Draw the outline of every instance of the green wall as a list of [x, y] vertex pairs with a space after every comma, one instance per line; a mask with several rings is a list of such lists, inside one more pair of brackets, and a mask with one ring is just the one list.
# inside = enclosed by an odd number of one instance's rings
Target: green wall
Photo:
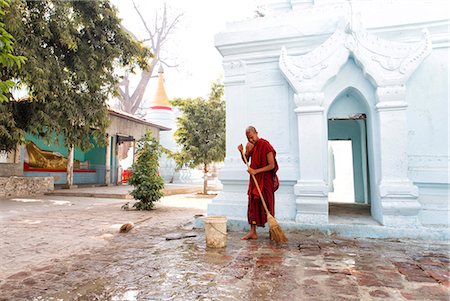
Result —
[[89, 160], [91, 165], [105, 165], [106, 156], [106, 152], [105, 147], [95, 147], [86, 152], [85, 157], [86, 160]]
[[[74, 149], [74, 159], [83, 162], [89, 160], [91, 165], [105, 165], [106, 155], [105, 147], [94, 146], [95, 147], [86, 152], [84, 152], [79, 149]], [[56, 142], [49, 145], [45, 143], [42, 139], [36, 136], [27, 133], [25, 136], [25, 140], [34, 142], [39, 148], [43, 150], [61, 153], [66, 159], [68, 155], [68, 149], [64, 147], [62, 135], [53, 135], [52, 140]]]

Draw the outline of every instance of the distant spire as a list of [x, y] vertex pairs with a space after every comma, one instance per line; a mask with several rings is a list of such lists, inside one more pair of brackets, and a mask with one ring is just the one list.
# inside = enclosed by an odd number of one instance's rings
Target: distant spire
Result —
[[158, 71], [159, 76], [158, 77], [158, 86], [156, 91], [155, 96], [151, 104], [151, 108], [156, 109], [171, 109], [171, 106], [167, 95], [165, 90], [164, 83], [164, 71], [162, 65], [160, 65]]

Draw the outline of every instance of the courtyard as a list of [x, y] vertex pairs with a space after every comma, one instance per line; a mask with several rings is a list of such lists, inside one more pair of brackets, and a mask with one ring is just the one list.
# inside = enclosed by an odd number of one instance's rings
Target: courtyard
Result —
[[[129, 200], [50, 195], [1, 201], [1, 240], [0, 300], [386, 300], [449, 300], [449, 242], [435, 241], [387, 239], [357, 239], [326, 235], [313, 231], [287, 232], [290, 242], [285, 245], [278, 245], [270, 241], [267, 233], [261, 232], [258, 240], [240, 241], [241, 232], [229, 232], [226, 249], [207, 249], [203, 229], [193, 229], [194, 216], [204, 214], [211, 196], [205, 198], [194, 193], [164, 197], [154, 210], [146, 212], [120, 209]], [[131, 221], [136, 225], [129, 233], [118, 233], [119, 226]]]

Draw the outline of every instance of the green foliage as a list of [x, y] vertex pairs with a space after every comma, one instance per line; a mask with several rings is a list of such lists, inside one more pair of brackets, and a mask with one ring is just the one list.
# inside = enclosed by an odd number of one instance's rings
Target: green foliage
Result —
[[[65, 147], [73, 146], [85, 150], [93, 146], [88, 136], [93, 135], [95, 143], [105, 142], [105, 132], [109, 121], [106, 100], [116, 92], [118, 78], [113, 71], [119, 66], [134, 66], [138, 64], [145, 69], [150, 53], [143, 45], [135, 41], [122, 27], [115, 8], [111, 6], [108, 0], [88, 1], [68, 1], [46, 0], [36, 1], [14, 0], [5, 15], [5, 29], [15, 38], [14, 49], [15, 54], [26, 57], [27, 61], [20, 69], [14, 66], [2, 74], [9, 79], [19, 78], [30, 91], [30, 100], [41, 103], [35, 108], [40, 111], [36, 116], [35, 130], [44, 136], [52, 133], [61, 134], [65, 137]], [[18, 129], [11, 138], [19, 143], [23, 138], [24, 129]], [[13, 120], [19, 117], [9, 110], [8, 123], [11, 127], [18, 123]], [[3, 107], [0, 111], [4, 112], [9, 108]], [[0, 145], [1, 149], [6, 149], [5, 145]]]
[[159, 200], [163, 195], [162, 189], [164, 188], [164, 180], [159, 174], [158, 170], [159, 168], [159, 159], [163, 151], [161, 145], [151, 135], [151, 133], [147, 133], [144, 137], [139, 140], [137, 144], [138, 145], [137, 158], [136, 162], [132, 166], [132, 174], [129, 179], [128, 183], [134, 187], [134, 188], [131, 194], [135, 199], [140, 200], [132, 206], [140, 210], [149, 210], [153, 208], [155, 202]]
[[[10, 6], [11, 0], [0, 0], [0, 70], [2, 70], [2, 75], [6, 70], [15, 66], [19, 69], [25, 61], [26, 57], [13, 55], [13, 50], [14, 38], [5, 28], [4, 20], [5, 16], [5, 12]], [[0, 102], [4, 102], [10, 100], [9, 94], [11, 89], [15, 86], [15, 82], [11, 79], [10, 79], [3, 76], [0, 79]]]
[[[213, 83], [211, 86], [211, 91], [208, 99], [199, 98], [177, 99], [173, 100], [172, 104], [180, 108], [182, 114], [177, 120], [178, 129], [175, 133], [176, 142], [181, 146], [181, 151], [173, 155], [178, 166], [186, 165], [192, 168], [202, 165], [205, 175], [208, 171], [207, 167], [210, 163], [223, 161], [225, 157], [225, 103], [222, 98], [224, 93], [223, 85], [219, 83]], [[204, 187], [204, 193], [206, 193], [206, 187]]]
[[[42, 105], [41, 103], [24, 101], [19, 102], [13, 101], [0, 103], [0, 148], [9, 151], [15, 149], [18, 143], [24, 143], [25, 132], [39, 136], [45, 136], [45, 133], [40, 133], [40, 128], [34, 125], [49, 117], [45, 114], [43, 114], [41, 109]], [[48, 136], [45, 142], [50, 143], [51, 136]]]
[[210, 95], [207, 100], [200, 98], [176, 99], [172, 101], [173, 105], [179, 107], [183, 114], [177, 118], [178, 129], [175, 133], [175, 137], [176, 141], [182, 148], [180, 152], [174, 156], [178, 165], [186, 165], [190, 167], [196, 167], [202, 164], [208, 164], [223, 161], [225, 157], [225, 103], [222, 98], [223, 94], [223, 85], [218, 83], [212, 83]]

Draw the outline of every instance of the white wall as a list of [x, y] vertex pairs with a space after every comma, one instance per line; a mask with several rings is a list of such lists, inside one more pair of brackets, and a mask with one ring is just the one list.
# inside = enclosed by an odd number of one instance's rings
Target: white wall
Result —
[[419, 201], [422, 207], [420, 218], [422, 224], [448, 224], [450, 211], [449, 200], [449, 93], [449, 61], [450, 53], [449, 48], [440, 48], [433, 48], [432, 53], [412, 76], [407, 84], [408, 122], [409, 131], [408, 138], [409, 176], [419, 188]]

